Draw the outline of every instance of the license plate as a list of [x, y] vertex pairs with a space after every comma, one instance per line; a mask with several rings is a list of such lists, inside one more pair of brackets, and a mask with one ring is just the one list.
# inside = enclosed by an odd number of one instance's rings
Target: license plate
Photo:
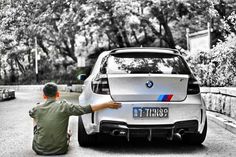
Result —
[[133, 117], [136, 118], [168, 118], [169, 111], [168, 107], [134, 107], [133, 110]]

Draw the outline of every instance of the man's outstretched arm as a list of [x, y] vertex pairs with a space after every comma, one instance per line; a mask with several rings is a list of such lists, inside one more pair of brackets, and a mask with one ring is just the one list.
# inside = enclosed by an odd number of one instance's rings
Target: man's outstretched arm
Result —
[[[68, 115], [78, 115], [76, 116], [82, 115], [88, 113], [94, 112], [104, 109], [109, 108], [113, 109], [117, 109], [121, 107], [121, 104], [116, 102], [110, 101], [111, 102], [107, 102], [98, 104], [93, 104], [85, 106], [76, 105], [70, 104], [66, 105], [66, 111]], [[65, 101], [64, 99], [64, 103], [68, 103]]]
[[108, 108], [115, 109], [117, 109], [121, 107], [121, 104], [116, 102], [111, 101], [109, 102], [97, 104], [92, 104], [91, 107], [93, 112]]

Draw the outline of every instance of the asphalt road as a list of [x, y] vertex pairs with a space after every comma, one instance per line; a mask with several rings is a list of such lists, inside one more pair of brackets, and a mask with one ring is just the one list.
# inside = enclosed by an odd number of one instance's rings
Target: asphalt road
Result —
[[[192, 146], [184, 145], [178, 142], [161, 141], [149, 142], [143, 139], [133, 140], [131, 142], [127, 142], [123, 139], [112, 138], [100, 139], [101, 143], [99, 146], [90, 148], [84, 148], [80, 147], [77, 141], [77, 117], [71, 117], [70, 120], [69, 126], [73, 133], [68, 154], [61, 156], [84, 156], [82, 157], [91, 156], [165, 156], [232, 156], [236, 157], [236, 135], [220, 127], [216, 124], [214, 122], [208, 121], [208, 132], [207, 137], [202, 146]], [[43, 101], [41, 93], [39, 92], [25, 91], [27, 92], [16, 92], [16, 99], [14, 100], [0, 102], [0, 157], [6, 157], [10, 156], [17, 157], [29, 157], [38, 156], [31, 150], [31, 145], [33, 136], [32, 131], [32, 121], [27, 112], [38, 102]], [[78, 98], [78, 94], [72, 93], [64, 93], [61, 98], [65, 98], [69, 101], [76, 103]]]

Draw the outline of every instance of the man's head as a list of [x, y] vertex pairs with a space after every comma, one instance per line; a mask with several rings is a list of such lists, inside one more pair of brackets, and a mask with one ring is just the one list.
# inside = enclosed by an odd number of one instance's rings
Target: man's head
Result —
[[55, 98], [59, 97], [59, 92], [58, 91], [57, 84], [50, 82], [48, 83], [46, 83], [43, 88], [44, 98], [46, 99], [51, 98]]

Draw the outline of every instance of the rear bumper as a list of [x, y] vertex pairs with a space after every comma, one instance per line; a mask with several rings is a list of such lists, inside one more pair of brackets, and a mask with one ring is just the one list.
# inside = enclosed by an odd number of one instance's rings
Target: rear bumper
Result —
[[117, 136], [125, 136], [129, 138], [130, 137], [151, 137], [149, 138], [156, 137], [168, 137], [172, 138], [175, 133], [179, 133], [181, 131], [185, 133], [197, 133], [198, 131], [198, 121], [196, 120], [189, 120], [187, 121], [180, 121], [175, 123], [171, 125], [167, 124], [161, 125], [129, 125], [123, 122], [113, 121], [102, 121], [100, 124], [100, 132], [103, 133], [112, 135]]
[[[164, 131], [168, 130], [172, 130], [176, 131], [183, 121], [185, 126], [189, 121], [194, 121], [194, 123], [197, 123], [197, 127], [189, 127], [191, 132], [193, 130], [200, 133], [202, 132], [205, 122], [206, 117], [205, 104], [201, 97], [200, 93], [195, 95], [188, 95], [184, 101], [180, 102], [121, 102], [122, 106], [120, 109], [116, 110], [107, 109], [96, 112], [93, 114], [88, 114], [81, 116], [87, 133], [90, 134], [98, 133], [102, 132], [106, 132], [106, 128], [104, 131], [104, 126], [109, 125], [106, 123], [113, 124], [117, 122], [121, 125], [121, 124], [128, 130], [135, 130], [135, 127], [138, 126], [144, 127], [149, 126], [154, 127], [165, 126], [170, 127]], [[133, 118], [133, 107], [169, 107], [169, 114], [168, 118]], [[97, 97], [103, 100], [100, 102], [110, 101], [112, 99], [108, 96], [101, 97]], [[99, 99], [95, 102], [91, 102], [91, 104], [96, 104]], [[112, 127], [110, 124], [110, 129]], [[150, 130], [151, 129], [145, 129]], [[142, 130], [144, 129], [139, 129]], [[155, 128], [154, 131], [155, 133]]]

